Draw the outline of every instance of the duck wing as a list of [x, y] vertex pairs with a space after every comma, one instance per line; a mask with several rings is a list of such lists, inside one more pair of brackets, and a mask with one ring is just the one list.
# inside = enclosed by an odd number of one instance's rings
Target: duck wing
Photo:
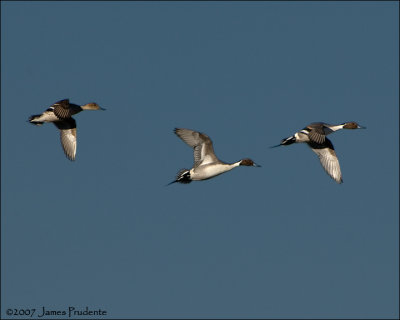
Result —
[[316, 143], [308, 143], [312, 150], [314, 152], [318, 155], [320, 162], [326, 173], [338, 183], [343, 183], [341, 172], [339, 161], [336, 155], [333, 145], [329, 139], [325, 137], [325, 142], [323, 145]]
[[60, 131], [60, 138], [63, 149], [65, 154], [69, 160], [73, 161], [75, 160], [77, 143], [76, 121], [72, 117], [64, 120], [54, 122], [54, 124]]
[[188, 129], [179, 128], [175, 128], [174, 133], [180, 138], [187, 144], [194, 149], [194, 167], [198, 167], [200, 165], [204, 165], [210, 163], [218, 162], [219, 161], [215, 154], [213, 147], [212, 141], [206, 134], [198, 132]]
[[318, 144], [324, 144], [325, 142], [325, 137], [324, 124], [322, 123], [312, 123], [302, 130], [308, 131], [308, 136], [310, 140], [310, 141], [314, 142]]
[[53, 109], [55, 115], [60, 119], [66, 119], [71, 118], [72, 114], [73, 114], [70, 106], [69, 99], [65, 99], [57, 102], [51, 106]]

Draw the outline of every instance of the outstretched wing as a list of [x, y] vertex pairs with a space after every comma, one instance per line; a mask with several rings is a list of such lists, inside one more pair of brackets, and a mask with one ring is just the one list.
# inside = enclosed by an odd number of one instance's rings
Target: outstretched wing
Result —
[[325, 137], [325, 143], [322, 145], [314, 143], [309, 143], [309, 145], [314, 153], [315, 152], [318, 156], [322, 166], [327, 173], [338, 183], [343, 183], [341, 172], [340, 165], [333, 146], [330, 140]]
[[76, 123], [73, 118], [69, 118], [64, 120], [54, 122], [55, 126], [60, 130], [60, 138], [63, 149], [65, 154], [69, 160], [74, 161], [76, 154], [77, 140]]
[[193, 148], [194, 148], [194, 167], [218, 161], [217, 157], [215, 155], [212, 142], [210, 138], [206, 134], [187, 129], [179, 128], [175, 128], [174, 133], [180, 138], [187, 144]]

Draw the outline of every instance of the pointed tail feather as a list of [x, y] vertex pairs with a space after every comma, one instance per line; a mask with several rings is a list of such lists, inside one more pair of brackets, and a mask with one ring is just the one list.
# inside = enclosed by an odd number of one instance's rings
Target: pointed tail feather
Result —
[[279, 147], [282, 145], [280, 144], [272, 146], [268, 147], [270, 148], [274, 148]]
[[33, 115], [29, 117], [28, 122], [29, 122], [35, 125], [41, 125], [45, 122], [40, 121], [36, 121], [34, 120], [42, 115]]
[[296, 138], [293, 136], [281, 140], [280, 144], [270, 147], [271, 148], [279, 147], [280, 146], [284, 145], [288, 145], [292, 144], [296, 142]]
[[283, 145], [288, 145], [292, 144], [296, 142], [296, 138], [293, 136], [286, 138], [282, 140], [280, 144]]
[[190, 170], [186, 169], [181, 169], [178, 173], [176, 177], [176, 180], [172, 181], [171, 183], [167, 184], [167, 186], [172, 184], [176, 182], [183, 183], [183, 184], [187, 184], [191, 182], [192, 181], [190, 175]]

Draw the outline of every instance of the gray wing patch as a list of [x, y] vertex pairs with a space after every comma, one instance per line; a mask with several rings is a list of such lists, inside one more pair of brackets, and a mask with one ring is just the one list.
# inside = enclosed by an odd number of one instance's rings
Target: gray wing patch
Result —
[[187, 144], [191, 147], [193, 147], [193, 148], [202, 143], [204, 138], [209, 139], [208, 136], [192, 130], [180, 128], [175, 128], [174, 133], [180, 138]]
[[187, 129], [179, 128], [175, 128], [174, 133], [180, 138], [187, 144], [194, 149], [194, 168], [202, 164], [205, 164], [217, 161], [219, 160], [216, 157], [213, 149], [213, 145], [211, 140], [206, 134]]

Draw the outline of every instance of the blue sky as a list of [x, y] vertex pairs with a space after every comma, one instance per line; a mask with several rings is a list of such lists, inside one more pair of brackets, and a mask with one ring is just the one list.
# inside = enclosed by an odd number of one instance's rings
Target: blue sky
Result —
[[[399, 199], [399, 22], [397, 2], [43, 2], [1, 2], [1, 197], [2, 319], [7, 308], [27, 308], [64, 310], [70, 307], [108, 310], [106, 318], [399, 318]], [[166, 186], [181, 168], [190, 168], [193, 163], [192, 150], [173, 134], [174, 127], [190, 128], [210, 135], [218, 158], [230, 163], [249, 156], [262, 168], [241, 167], [208, 181]], [[368, 130], [343, 130], [330, 136], [340, 161], [344, 183], [338, 186], [323, 170], [316, 156], [304, 145], [269, 148], [315, 120], [336, 124], [356, 120]], [[95, 101], [107, 111], [85, 111], [75, 116], [78, 130], [77, 160], [73, 163], [64, 157], [57, 130], [51, 123], [38, 128], [26, 122], [30, 115], [39, 113], [64, 97], [79, 105]]]

